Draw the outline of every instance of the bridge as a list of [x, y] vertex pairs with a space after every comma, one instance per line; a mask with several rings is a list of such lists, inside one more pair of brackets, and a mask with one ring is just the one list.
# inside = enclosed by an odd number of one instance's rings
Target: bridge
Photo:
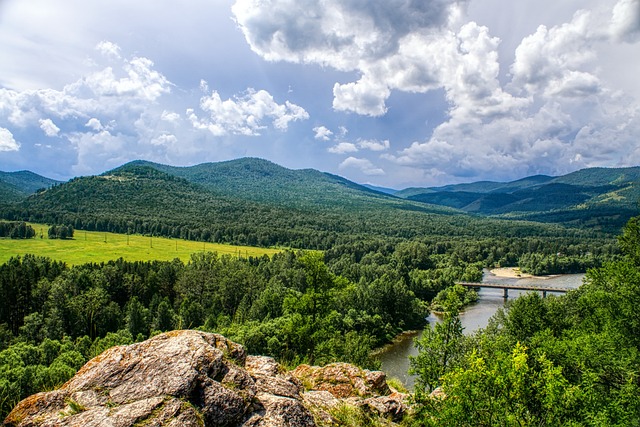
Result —
[[508, 289], [514, 290], [535, 291], [543, 292], [542, 293], [544, 299], [548, 292], [552, 292], [565, 293], [575, 289], [576, 288], [543, 286], [537, 285], [520, 285], [500, 283], [482, 282], [484, 283], [462, 282], [455, 283], [464, 287], [477, 288], [484, 288], [503, 289], [503, 298], [508, 298]]

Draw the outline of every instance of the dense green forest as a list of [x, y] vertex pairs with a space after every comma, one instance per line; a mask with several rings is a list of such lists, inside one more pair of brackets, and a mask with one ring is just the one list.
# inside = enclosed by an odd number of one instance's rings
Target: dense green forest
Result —
[[628, 168], [588, 168], [558, 177], [539, 175], [504, 183], [487, 181], [428, 188], [409, 188], [395, 193], [397, 196], [416, 201], [450, 207], [485, 216], [520, 219], [548, 223], [562, 224], [574, 227], [598, 229], [616, 233], [633, 216], [637, 214], [637, 201], [640, 197], [640, 167]]
[[[493, 317], [488, 327], [470, 336], [463, 335], [454, 294], [448, 302], [449, 310], [442, 323], [427, 329], [417, 344], [421, 352], [412, 361], [412, 368], [418, 376], [415, 399], [419, 407], [408, 424], [419, 426], [515, 426], [530, 425], [569, 426], [640, 426], [640, 315], [637, 309], [640, 299], [640, 218], [634, 218], [629, 222], [620, 238], [625, 258], [588, 271], [585, 282], [580, 288], [562, 297], [541, 298], [538, 293], [530, 293], [515, 300]], [[436, 397], [429, 394], [437, 388]]]
[[529, 237], [504, 239], [493, 238], [480, 240], [427, 238], [394, 242], [387, 239], [372, 239], [337, 245], [323, 253], [286, 251], [271, 258], [238, 258], [207, 253], [194, 254], [189, 262], [126, 262], [122, 260], [73, 267], [41, 257], [29, 255], [14, 258], [0, 266], [0, 325], [0, 402], [3, 415], [20, 399], [36, 391], [53, 388], [69, 378], [83, 363], [110, 346], [144, 339], [157, 332], [179, 328], [199, 328], [220, 333], [245, 345], [251, 353], [271, 355], [289, 366], [302, 362], [322, 364], [333, 361], [347, 361], [367, 367], [376, 367], [378, 363], [370, 357], [371, 350], [391, 341], [400, 331], [424, 327], [430, 301], [445, 302], [455, 281], [480, 281], [484, 266], [513, 265], [525, 254], [534, 253], [543, 256], [564, 253], [566, 258], [579, 257], [589, 249], [594, 263], [599, 264], [619, 257], [618, 245], [605, 241], [557, 240]]
[[[101, 176], [77, 178], [33, 195], [21, 202], [0, 207], [0, 215], [6, 219], [71, 226], [76, 230], [83, 230], [146, 234], [195, 240], [246, 245], [275, 246], [325, 250], [340, 244], [375, 238], [388, 238], [396, 241], [427, 236], [449, 239], [453, 237], [472, 238], [498, 237], [511, 238], [533, 236], [552, 239], [578, 238], [583, 240], [609, 237], [593, 230], [569, 229], [555, 225], [530, 222], [498, 220], [470, 216], [450, 209], [408, 201], [377, 193], [336, 177], [326, 177], [321, 180], [306, 179], [304, 185], [285, 197], [284, 181], [278, 176], [262, 184], [252, 181], [256, 191], [270, 195], [254, 201], [244, 186], [237, 186], [238, 196], [212, 189], [211, 184], [192, 182], [144, 164], [132, 163]], [[291, 196], [300, 198], [297, 205], [291, 201]]]
[[[393, 339], [401, 331], [423, 328], [430, 308], [447, 311], [444, 322], [426, 330], [414, 368], [420, 379], [415, 397], [420, 409], [410, 421], [418, 425], [462, 425], [473, 418], [475, 425], [632, 425], [638, 410], [638, 351], [635, 312], [640, 250], [640, 220], [631, 219], [618, 241], [610, 234], [631, 211], [608, 211], [608, 205], [591, 205], [580, 211], [563, 209], [529, 212], [566, 225], [592, 225], [588, 228], [489, 218], [382, 194], [343, 179], [315, 171], [291, 171], [257, 159], [180, 169], [137, 161], [99, 176], [76, 178], [14, 201], [1, 200], [0, 216], [14, 222], [0, 222], [3, 237], [34, 238], [24, 220], [50, 224], [50, 238], [72, 238], [74, 230], [96, 230], [183, 238], [191, 240], [294, 248], [273, 256], [239, 258], [211, 253], [195, 253], [190, 260], [131, 262], [122, 260], [73, 266], [32, 255], [16, 256], [0, 266], [0, 412], [2, 418], [18, 400], [35, 392], [54, 388], [70, 378], [87, 360], [113, 345], [131, 343], [173, 328], [196, 328], [217, 332], [245, 345], [250, 353], [271, 355], [286, 365], [347, 361], [366, 367], [378, 367], [370, 352]], [[474, 294], [454, 287], [456, 281], [480, 281], [483, 268], [515, 266], [534, 274], [589, 272], [587, 284], [564, 297], [544, 299], [531, 295], [518, 299], [493, 319], [487, 330], [464, 337], [456, 313]], [[534, 177], [505, 187], [525, 192], [550, 182], [550, 177]], [[555, 182], [551, 190], [586, 184], [582, 174]], [[451, 398], [433, 399], [426, 397], [436, 386]], [[609, 172], [597, 173], [603, 186], [611, 185]], [[486, 192], [496, 191], [494, 183], [484, 183]], [[604, 209], [590, 220], [585, 213]]]

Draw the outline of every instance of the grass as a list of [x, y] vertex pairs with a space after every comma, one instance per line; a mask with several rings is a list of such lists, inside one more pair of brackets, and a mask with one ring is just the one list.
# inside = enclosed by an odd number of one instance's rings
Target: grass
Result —
[[[12, 257], [29, 253], [34, 255], [45, 256], [58, 261], [62, 261], [70, 265], [79, 265], [91, 262], [99, 263], [122, 258], [128, 261], [171, 260], [178, 258], [185, 262], [189, 260], [192, 253], [207, 251], [216, 252], [221, 255], [226, 254], [247, 257], [251, 256], [258, 257], [265, 254], [269, 256], [282, 251], [274, 249], [210, 243], [155, 237], [75, 230], [73, 239], [65, 240], [47, 239], [48, 226], [40, 224], [30, 224], [36, 232], [36, 237], [32, 239], [18, 239], [0, 238], [0, 263], [4, 263]], [[43, 238], [39, 238], [42, 232]]]

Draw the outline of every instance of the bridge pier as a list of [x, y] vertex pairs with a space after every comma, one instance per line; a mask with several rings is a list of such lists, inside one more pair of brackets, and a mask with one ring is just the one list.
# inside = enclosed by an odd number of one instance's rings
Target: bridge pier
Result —
[[508, 298], [508, 288], [505, 287], [503, 290], [503, 298], [506, 299]]
[[543, 290], [542, 293], [543, 298], [546, 298], [547, 292], [546, 290]]

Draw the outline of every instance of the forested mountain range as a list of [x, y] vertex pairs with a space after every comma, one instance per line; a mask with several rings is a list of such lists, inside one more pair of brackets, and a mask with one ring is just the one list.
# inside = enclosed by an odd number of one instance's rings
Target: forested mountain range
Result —
[[[28, 172], [4, 173], [0, 174], [0, 189], [9, 188], [0, 200], [3, 218], [70, 224], [77, 228], [110, 231], [153, 234], [202, 240], [248, 244], [324, 248], [353, 237], [484, 236], [563, 235], [564, 231], [553, 224], [616, 234], [629, 218], [637, 213], [637, 202], [640, 198], [640, 168], [611, 169], [593, 168], [558, 177], [538, 175], [507, 183], [483, 182], [428, 188], [409, 188], [393, 194], [355, 183], [338, 176], [310, 169], [291, 170], [262, 159], [243, 158], [236, 160], [185, 167], [175, 167], [144, 161], [134, 161], [98, 176], [79, 177], [62, 184]], [[502, 221], [519, 219], [536, 222]], [[42, 187], [50, 187], [46, 191], [34, 192]]]
[[40, 189], [44, 189], [61, 182], [44, 177], [29, 171], [7, 172], [0, 171], [0, 201], [15, 202], [25, 198]]
[[411, 200], [450, 207], [481, 215], [557, 223], [580, 227], [596, 227], [616, 231], [631, 217], [637, 214], [640, 197], [640, 167], [629, 168], [588, 168], [558, 177], [538, 175], [504, 183], [487, 181], [427, 188], [409, 188], [395, 193], [396, 196]]
[[18, 203], [6, 205], [1, 212], [6, 219], [73, 225], [76, 229], [150, 234], [201, 240], [265, 246], [281, 245], [302, 248], [327, 249], [337, 244], [363, 238], [379, 237], [403, 239], [423, 236], [476, 237], [565, 236], [567, 231], [559, 227], [525, 222], [494, 220], [470, 216], [459, 210], [407, 200], [377, 192], [336, 176], [308, 170], [292, 171], [260, 159], [241, 159], [235, 161], [195, 166], [190, 168], [175, 168], [144, 162], [132, 162], [98, 176], [80, 177], [32, 195]]

